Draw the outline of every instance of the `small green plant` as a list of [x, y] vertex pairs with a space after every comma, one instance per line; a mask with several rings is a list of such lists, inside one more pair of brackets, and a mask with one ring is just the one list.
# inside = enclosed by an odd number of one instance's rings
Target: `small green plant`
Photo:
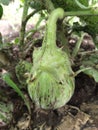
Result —
[[12, 79], [11, 81], [10, 75], [6, 72], [5, 71], [2, 75], [2, 79], [11, 87], [12, 87], [23, 100], [25, 103], [28, 109], [28, 110], [30, 114], [30, 106], [29, 102], [26, 97], [25, 97], [23, 93], [19, 88], [13, 81]]

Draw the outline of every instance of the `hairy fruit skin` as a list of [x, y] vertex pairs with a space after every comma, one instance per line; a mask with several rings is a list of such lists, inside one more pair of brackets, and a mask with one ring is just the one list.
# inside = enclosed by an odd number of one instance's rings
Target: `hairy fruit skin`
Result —
[[62, 19], [64, 14], [64, 13], [63, 9], [59, 8], [57, 8], [51, 13], [47, 23], [45, 36], [43, 42], [42, 47], [39, 48], [34, 50], [33, 57], [33, 64], [29, 77], [27, 81], [28, 87], [28, 91], [31, 98], [36, 105], [41, 108], [46, 109], [56, 109], [61, 107], [65, 105], [70, 99], [73, 94], [75, 85], [74, 82], [74, 77], [72, 76], [73, 72], [71, 68], [71, 64], [68, 56], [67, 53], [62, 51], [60, 47], [59, 49], [56, 45], [56, 23], [58, 19]]

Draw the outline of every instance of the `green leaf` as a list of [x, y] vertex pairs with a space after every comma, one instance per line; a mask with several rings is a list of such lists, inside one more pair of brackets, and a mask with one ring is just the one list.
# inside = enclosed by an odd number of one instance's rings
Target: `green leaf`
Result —
[[[94, 51], [96, 52], [85, 54], [83, 58], [82, 56], [82, 63], [81, 61], [82, 65], [81, 64], [80, 69], [83, 69], [83, 71], [81, 71], [88, 75], [94, 78], [97, 83], [98, 81], [98, 51]], [[88, 68], [90, 69], [87, 69]]]
[[3, 8], [1, 4], [0, 7], [0, 20], [3, 14]]
[[15, 39], [14, 41], [17, 46], [19, 43], [19, 37], [15, 38]]
[[5, 72], [6, 73], [2, 74], [2, 78], [9, 86], [13, 88], [24, 101], [28, 109], [29, 113], [31, 113], [30, 110], [30, 106], [29, 102], [26, 97], [25, 97], [23, 93], [19, 88], [11, 79], [9, 73]]
[[[88, 69], [84, 71], [84, 73], [94, 78], [95, 81], [98, 82], [98, 69], [92, 68], [90, 69]], [[84, 69], [82, 68], [86, 68], [82, 66], [81, 68]]]

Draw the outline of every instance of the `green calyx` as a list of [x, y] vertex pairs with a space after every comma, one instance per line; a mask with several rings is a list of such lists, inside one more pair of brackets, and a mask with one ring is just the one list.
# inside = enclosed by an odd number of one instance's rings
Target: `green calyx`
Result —
[[42, 45], [42, 47], [35, 49], [33, 53], [33, 65], [29, 75], [29, 77], [27, 81], [28, 87], [28, 91], [30, 96], [32, 100], [37, 106], [42, 108], [45, 109], [56, 109], [61, 107], [65, 105], [70, 99], [73, 94], [74, 90], [74, 77], [72, 76], [73, 72], [71, 68], [71, 64], [68, 56], [67, 53], [62, 51], [60, 47], [59, 49], [56, 45], [56, 27], [57, 27], [56, 23], [58, 19], [62, 19], [64, 17], [64, 13], [63, 9], [59, 8], [57, 8], [51, 13], [49, 18], [47, 22], [46, 31]]

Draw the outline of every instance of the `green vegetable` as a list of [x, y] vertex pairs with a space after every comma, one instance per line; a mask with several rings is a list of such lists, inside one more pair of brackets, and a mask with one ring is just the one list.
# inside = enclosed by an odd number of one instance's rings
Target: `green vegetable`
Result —
[[36, 105], [44, 109], [56, 109], [61, 107], [65, 105], [70, 99], [73, 94], [75, 85], [74, 82], [74, 77], [72, 76], [73, 72], [71, 68], [71, 65], [70, 60], [66, 52], [63, 52], [62, 49], [57, 47], [56, 44], [56, 23], [58, 19], [62, 19], [64, 16], [64, 10], [60, 8], [57, 8], [51, 13], [49, 18], [47, 22], [46, 31], [42, 45], [42, 47], [38, 48], [35, 49], [33, 53], [33, 65], [29, 75], [29, 77], [27, 81], [28, 87], [28, 91], [31, 98]]

